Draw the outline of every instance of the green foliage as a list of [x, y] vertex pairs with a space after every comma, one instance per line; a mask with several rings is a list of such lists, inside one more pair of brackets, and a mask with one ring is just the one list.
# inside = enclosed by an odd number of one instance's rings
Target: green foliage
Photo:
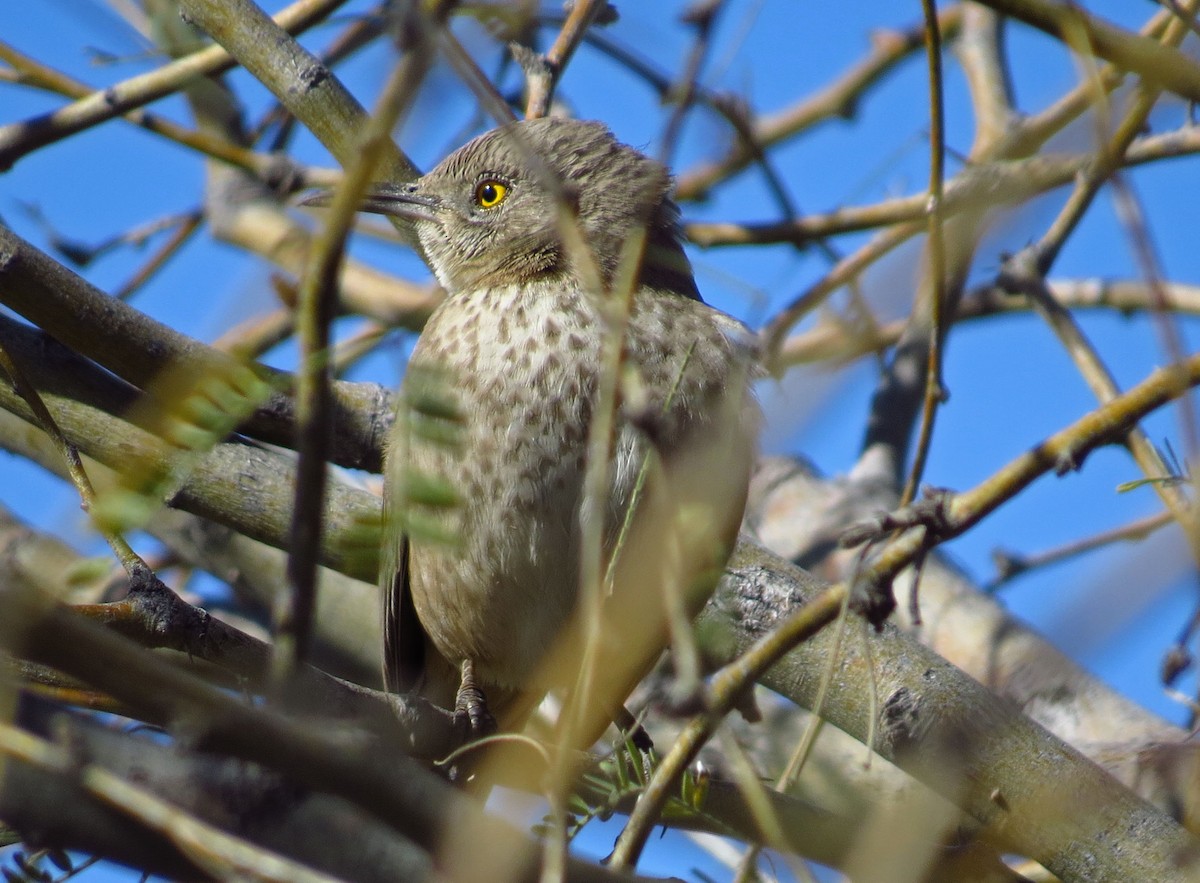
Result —
[[[464, 418], [451, 376], [442, 368], [425, 364], [416, 364], [409, 367], [405, 380], [398, 417], [407, 431], [407, 449], [409, 453], [420, 446], [456, 450], [461, 447]], [[459, 541], [457, 522], [453, 515], [462, 503], [461, 491], [443, 476], [415, 469], [406, 463], [401, 465], [402, 479], [399, 483], [403, 496], [396, 504], [404, 531], [409, 537], [422, 541], [455, 546]]]
[[144, 527], [161, 507], [183, 484], [202, 456], [224, 440], [275, 391], [274, 387], [250, 366], [232, 360], [212, 366], [208, 372], [167, 371], [131, 417], [167, 445], [161, 456], [132, 457], [123, 470], [120, 483], [100, 494], [92, 514], [101, 527], [111, 532], [124, 532]]
[[[606, 821], [619, 811], [627, 811], [648, 785], [660, 760], [655, 751], [642, 752], [627, 740], [582, 776], [575, 792], [569, 796], [566, 808], [566, 832], [568, 840], [574, 839], [592, 819]], [[701, 763], [694, 767], [685, 770], [677, 794], [668, 799], [662, 817], [663, 822], [674, 826], [722, 830], [720, 822], [703, 811], [711, 777]], [[553, 816], [548, 815], [532, 829], [539, 836], [548, 836], [553, 830]]]

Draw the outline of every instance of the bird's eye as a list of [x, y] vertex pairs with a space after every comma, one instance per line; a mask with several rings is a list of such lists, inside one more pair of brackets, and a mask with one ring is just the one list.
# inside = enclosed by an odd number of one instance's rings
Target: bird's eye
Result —
[[474, 196], [476, 204], [483, 208], [488, 209], [497, 206], [506, 198], [508, 187], [501, 181], [489, 179], [481, 182], [476, 187]]

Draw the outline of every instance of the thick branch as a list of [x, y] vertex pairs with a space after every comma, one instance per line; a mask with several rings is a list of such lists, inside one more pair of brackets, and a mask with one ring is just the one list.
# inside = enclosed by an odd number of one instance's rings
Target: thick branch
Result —
[[[12, 322], [0, 322], [0, 339], [23, 367], [43, 397], [67, 439], [82, 452], [108, 466], [124, 477], [135, 479], [142, 473], [167, 473], [179, 452], [152, 434], [104, 410], [118, 404], [129, 388], [104, 376], [85, 361], [52, 342], [40, 342], [36, 335]], [[296, 462], [282, 453], [246, 444], [223, 442], [198, 459], [170, 499], [162, 502], [225, 525], [252, 538], [281, 548], [286, 540]], [[379, 498], [336, 481], [330, 487], [327, 505], [330, 518], [322, 547], [322, 562], [364, 580], [373, 580], [376, 568], [374, 547], [361, 548], [352, 538], [363, 533], [363, 526], [378, 520]], [[28, 406], [5, 379], [0, 376], [0, 406], [27, 421], [33, 418]]]
[[[108, 296], [0, 224], [0, 301], [60, 341], [143, 390], [171, 368], [198, 375], [235, 364], [232, 359]], [[334, 383], [334, 461], [342, 465], [378, 470], [390, 407], [388, 393], [374, 384], [340, 383]], [[248, 419], [243, 429], [252, 436], [283, 446], [294, 445], [294, 405], [289, 396], [277, 393]], [[257, 367], [262, 376], [281, 387], [290, 388], [290, 378], [285, 373]]]
[[[348, 799], [427, 850], [439, 849], [444, 871], [462, 879], [480, 879], [502, 867], [518, 880], [539, 880], [540, 852], [534, 843], [509, 824], [484, 814], [481, 808], [388, 743], [350, 732], [298, 722], [270, 709], [249, 704], [186, 673], [157, 664], [147, 652], [54, 604], [47, 597], [19, 586], [0, 586], [0, 604], [7, 614], [0, 622], [0, 645], [82, 679], [121, 700], [142, 715], [172, 721], [174, 730], [188, 734], [191, 744], [251, 761], [280, 772], [304, 785]], [[590, 863], [572, 859], [567, 862], [567, 880], [608, 881], [621, 877]]]
[[[1196, 855], [1197, 844], [1185, 831], [1128, 791], [1098, 767], [933, 654], [886, 624], [880, 631], [851, 629], [863, 638], [844, 641], [824, 707], [827, 719], [874, 749], [955, 802], [985, 825], [986, 832], [1020, 854], [1033, 857], [1064, 879], [1191, 879], [1182, 868]], [[726, 636], [731, 656], [742, 653], [773, 627], [782, 611], [796, 610], [823, 588], [817, 580], [762, 550], [742, 544], [714, 599], [702, 614], [701, 623]], [[824, 632], [791, 652], [763, 678], [766, 684], [804, 706], [816, 702], [821, 670], [829, 664], [833, 635]]]
[[[145, 871], [174, 878], [197, 878], [198, 870], [171, 841], [113, 808], [87, 785], [89, 769], [102, 769], [170, 803], [182, 817], [192, 817], [255, 842], [257, 846], [342, 879], [365, 881], [420, 880], [429, 878], [433, 860], [424, 850], [348, 802], [306, 790], [257, 765], [162, 744], [159, 740], [102, 728], [83, 719], [62, 714], [50, 717], [44, 707], [26, 702], [22, 722], [48, 739], [68, 762], [54, 767], [10, 757], [5, 778], [0, 783], [0, 815], [39, 844], [77, 849], [129, 863]], [[354, 831], [354, 837], [333, 836], [338, 831]], [[0, 753], [6, 742], [0, 730]]]

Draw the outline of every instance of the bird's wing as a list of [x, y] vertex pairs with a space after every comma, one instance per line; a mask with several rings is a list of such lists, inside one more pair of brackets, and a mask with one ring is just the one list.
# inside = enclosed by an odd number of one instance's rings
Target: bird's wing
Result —
[[427, 638], [417, 616], [411, 594], [409, 565], [409, 544], [407, 536], [400, 534], [396, 542], [384, 542], [380, 575], [383, 598], [383, 651], [384, 683], [390, 692], [406, 693], [418, 688], [425, 667]]

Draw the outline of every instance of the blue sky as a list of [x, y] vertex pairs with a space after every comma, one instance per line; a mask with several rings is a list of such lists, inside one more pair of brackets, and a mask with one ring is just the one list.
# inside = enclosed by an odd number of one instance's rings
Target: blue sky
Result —
[[[1166, 532], [1141, 547], [1118, 547], [1024, 577], [1005, 590], [1004, 603], [1121, 691], [1178, 723], [1185, 715], [1157, 684], [1158, 661], [1195, 604], [1195, 572], [1176, 532]], [[970, 488], [1031, 445], [1092, 409], [1094, 400], [1044, 323], [1029, 314], [964, 325], [951, 338], [945, 368], [951, 398], [940, 415], [925, 481], [956, 489]], [[31, 202], [65, 236], [92, 243], [163, 214], [193, 208], [203, 198], [202, 166], [183, 150], [117, 121], [24, 158], [0, 180], [0, 218], [43, 248], [48, 237], [23, 206]], [[703, 83], [710, 88], [745, 92], [759, 110], [776, 110], [837, 75], [865, 54], [869, 28], [917, 22], [920, 4], [872, 0], [858, 3], [732, 2], [723, 18]], [[918, 54], [864, 101], [855, 120], [830, 122], [780, 150], [774, 159], [793, 198], [804, 210], [819, 211], [922, 191], [927, 176], [925, 64]], [[1093, 454], [1079, 474], [1044, 479], [945, 550], [981, 582], [989, 578], [994, 547], [1037, 552], [1158, 510], [1152, 490], [1117, 494], [1116, 486], [1139, 475], [1121, 450]], [[808, 369], [762, 391], [770, 423], [763, 445], [771, 453], [803, 453], [829, 474], [853, 465], [875, 377], [872, 362], [842, 370]], [[204, 340], [274, 304], [264, 263], [200, 236], [134, 301], [137, 307]], [[103, 4], [86, 0], [47, 0], [6, 9], [4, 40], [96, 86], [114, 82], [154, 65], [153, 59], [136, 59], [142, 45]], [[705, 298], [754, 324], [804, 289], [826, 266], [819, 254], [783, 248], [693, 250], [692, 257]], [[1200, 164], [1190, 158], [1136, 170], [1127, 176], [1149, 216], [1149, 231], [1167, 279], [1199, 284]], [[655, 152], [665, 117], [655, 96], [610, 62], [585, 48], [566, 74], [561, 92], [577, 115], [604, 120], [628, 142]], [[1132, 278], [1139, 274], [1131, 242], [1105, 192], [1055, 267], [1054, 276]], [[68, 488], [1, 453], [5, 504], [38, 526], [65, 531], [83, 546], [98, 552]], [[1012, 26], [1009, 38], [1019, 108], [1034, 113], [1076, 83], [1080, 71], [1058, 44], [1026, 27]], [[452, 147], [470, 118], [470, 99], [445, 69], [438, 69], [434, 96], [417, 103], [398, 140], [426, 168]], [[1123, 385], [1133, 385], [1167, 359], [1147, 318], [1093, 313], [1080, 321]], [[624, 3], [610, 34], [674, 70], [689, 49], [688, 37], [657, 4]], [[759, 177], [748, 172], [706, 204], [684, 206], [687, 219], [758, 221], [777, 217]], [[1040, 236], [1063, 200], [1061, 191], [1020, 212], [979, 256], [972, 279], [984, 280], [998, 269], [1000, 256]], [[887, 260], [867, 278], [872, 296], [908, 304], [915, 268], [913, 249]], [[723, 124], [701, 111], [690, 116], [675, 165], [684, 170], [727, 139]], [[952, 61], [947, 64], [948, 146], [962, 153], [970, 146], [972, 122], [962, 77]], [[356, 58], [343, 75], [367, 105], [391, 63], [384, 46]], [[0, 84], [0, 123], [11, 122], [57, 107], [60, 100]], [[109, 290], [127, 279], [147, 253], [127, 250], [101, 259], [81, 272]], [[404, 345], [400, 342], [363, 365], [355, 377], [393, 384], [402, 368]], [[392, 270], [423, 278], [419, 262], [398, 250], [360, 242], [358, 252]], [[1111, 1], [1086, 6], [1126, 26], [1137, 27], [1153, 5]], [[1171, 408], [1146, 422], [1153, 441], [1170, 441], [1182, 455], [1178, 412]], [[231, 78], [253, 117], [269, 104], [265, 91], [242, 72]], [[1152, 119], [1156, 131], [1180, 124], [1184, 109], [1177, 101]], [[333, 165], [310, 136], [297, 142], [302, 160]], [[168, 98], [154, 111], [186, 121], [183, 102]], [[89, 46], [128, 59], [106, 67], [92, 63]], [[1179, 324], [1191, 352], [1198, 333], [1194, 320]], [[1086, 125], [1073, 134], [1076, 149], [1090, 144]], [[485, 42], [467, 26], [461, 36], [475, 49]], [[320, 46], [335, 30], [327, 26], [307, 43]], [[835, 244], [846, 253], [864, 238], [846, 237]], [[288, 368], [291, 354], [284, 348], [271, 359]], [[597, 832], [592, 847], [602, 853], [608, 834]]]

